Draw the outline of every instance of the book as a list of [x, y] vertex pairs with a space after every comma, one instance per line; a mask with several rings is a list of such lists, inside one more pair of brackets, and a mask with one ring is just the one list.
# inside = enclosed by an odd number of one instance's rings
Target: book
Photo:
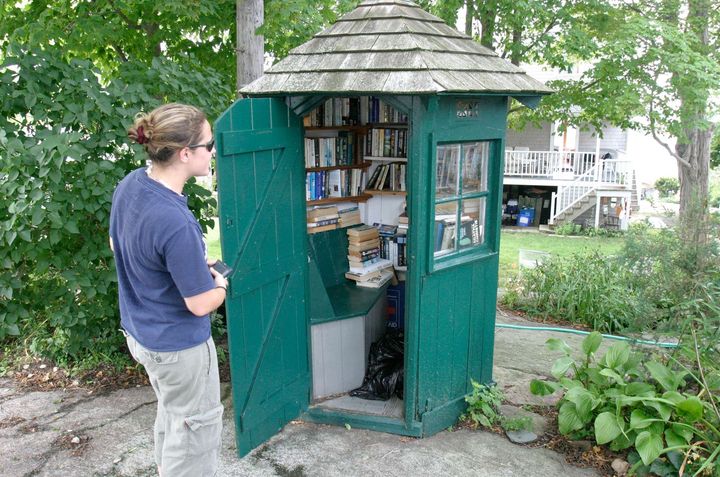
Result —
[[350, 241], [351, 239], [352, 243], [355, 243], [365, 241], [379, 236], [378, 229], [372, 226], [366, 225], [363, 224], [357, 227], [350, 228], [346, 231]]
[[317, 227], [308, 227], [307, 229], [307, 233], [310, 234], [322, 232], [330, 230], [333, 230], [337, 228], [337, 223], [332, 223], [334, 224], [325, 225]]
[[375, 271], [363, 274], [358, 274], [350, 272], [345, 272], [345, 277], [351, 280], [358, 282], [362, 281], [366, 281], [379, 276], [383, 273], [380, 269]]
[[394, 276], [394, 272], [391, 270], [383, 270], [380, 275], [381, 276], [376, 276], [364, 281], [357, 281], [356, 286], [364, 287], [369, 288], [379, 288], [386, 284], [392, 280]]
[[313, 221], [315, 222], [308, 222], [307, 225], [308, 228], [312, 228], [319, 227], [332, 224], [337, 224], [339, 219], [335, 218], [334, 219], [330, 218], [332, 219]]
[[368, 249], [361, 251], [348, 251], [348, 255], [350, 258], [350, 256], [354, 258], [355, 259], [364, 257], [369, 255], [378, 254], [380, 253], [380, 249], [379, 247], [375, 247], [373, 248]]
[[392, 262], [386, 259], [376, 258], [374, 262], [369, 264], [362, 267], [350, 267], [349, 271], [353, 273], [360, 274], [381, 270], [392, 267]]
[[311, 209], [307, 210], [307, 216], [308, 220], [331, 216], [338, 217], [338, 211], [337, 206], [318, 206]]

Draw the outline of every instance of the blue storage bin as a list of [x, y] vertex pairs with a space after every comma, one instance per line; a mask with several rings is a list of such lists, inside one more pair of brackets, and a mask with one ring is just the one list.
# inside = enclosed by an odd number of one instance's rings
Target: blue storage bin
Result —
[[534, 220], [535, 210], [532, 208], [523, 208], [520, 212], [517, 219], [517, 225], [525, 227], [531, 226]]

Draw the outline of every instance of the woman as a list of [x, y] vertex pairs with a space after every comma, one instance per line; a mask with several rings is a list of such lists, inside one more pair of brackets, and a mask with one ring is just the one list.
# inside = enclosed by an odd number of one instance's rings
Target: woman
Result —
[[182, 193], [184, 185], [191, 177], [209, 174], [214, 144], [211, 128], [204, 114], [195, 107], [179, 104], [167, 104], [138, 117], [128, 131], [128, 136], [143, 146], [151, 161], [151, 167], [134, 170], [120, 182], [113, 196], [110, 223], [110, 245], [114, 252], [118, 277], [121, 324], [132, 357], [145, 367], [158, 400], [157, 414], [154, 429], [156, 462], [161, 476], [215, 476], [221, 435], [223, 407], [220, 402], [219, 379], [215, 346], [210, 334], [210, 313], [225, 300], [228, 282], [211, 267], [216, 261], [207, 259], [201, 228], [187, 206], [187, 199]]

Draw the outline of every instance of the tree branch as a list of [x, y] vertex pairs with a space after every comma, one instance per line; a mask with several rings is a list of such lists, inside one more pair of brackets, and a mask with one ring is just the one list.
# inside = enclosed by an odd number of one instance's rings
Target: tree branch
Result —
[[126, 24], [130, 28], [136, 30], [143, 30], [142, 23], [140, 26], [134, 22], [128, 17], [115, 5], [114, 0], [109, 0], [109, 3], [113, 9], [113, 10]]
[[650, 119], [650, 132], [653, 138], [659, 144], [667, 150], [670, 154], [673, 157], [684, 167], [690, 169], [690, 163], [681, 156], [670, 147], [666, 142], [659, 138], [655, 129], [655, 118], [653, 114], [654, 109], [653, 105], [656, 103], [654, 101], [650, 101], [650, 110], [648, 116]]
[[518, 112], [522, 110], [527, 108], [527, 106], [521, 105], [522, 106], [517, 106], [510, 109], [507, 113], [508, 115], [513, 113]]
[[526, 53], [536, 46], [539, 42], [541, 38], [549, 32], [556, 24], [558, 20], [558, 13], [556, 12], [555, 16], [552, 18], [542, 33], [536, 36], [535, 40], [534, 40], [525, 48], [519, 52], [519, 55], [524, 57]]

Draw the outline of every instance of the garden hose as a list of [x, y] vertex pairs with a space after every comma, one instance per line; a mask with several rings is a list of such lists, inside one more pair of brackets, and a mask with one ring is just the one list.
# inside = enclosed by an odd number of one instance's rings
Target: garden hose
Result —
[[[568, 333], [582, 335], [588, 335], [592, 332], [565, 328], [555, 327], [527, 326], [522, 325], [502, 324], [496, 323], [496, 328], [502, 328], [535, 331], [548, 331]], [[636, 344], [649, 345], [664, 348], [678, 348], [679, 344], [675, 343], [654, 341], [639, 339], [607, 334], [601, 334], [605, 338], [623, 341], [627, 341]]]

